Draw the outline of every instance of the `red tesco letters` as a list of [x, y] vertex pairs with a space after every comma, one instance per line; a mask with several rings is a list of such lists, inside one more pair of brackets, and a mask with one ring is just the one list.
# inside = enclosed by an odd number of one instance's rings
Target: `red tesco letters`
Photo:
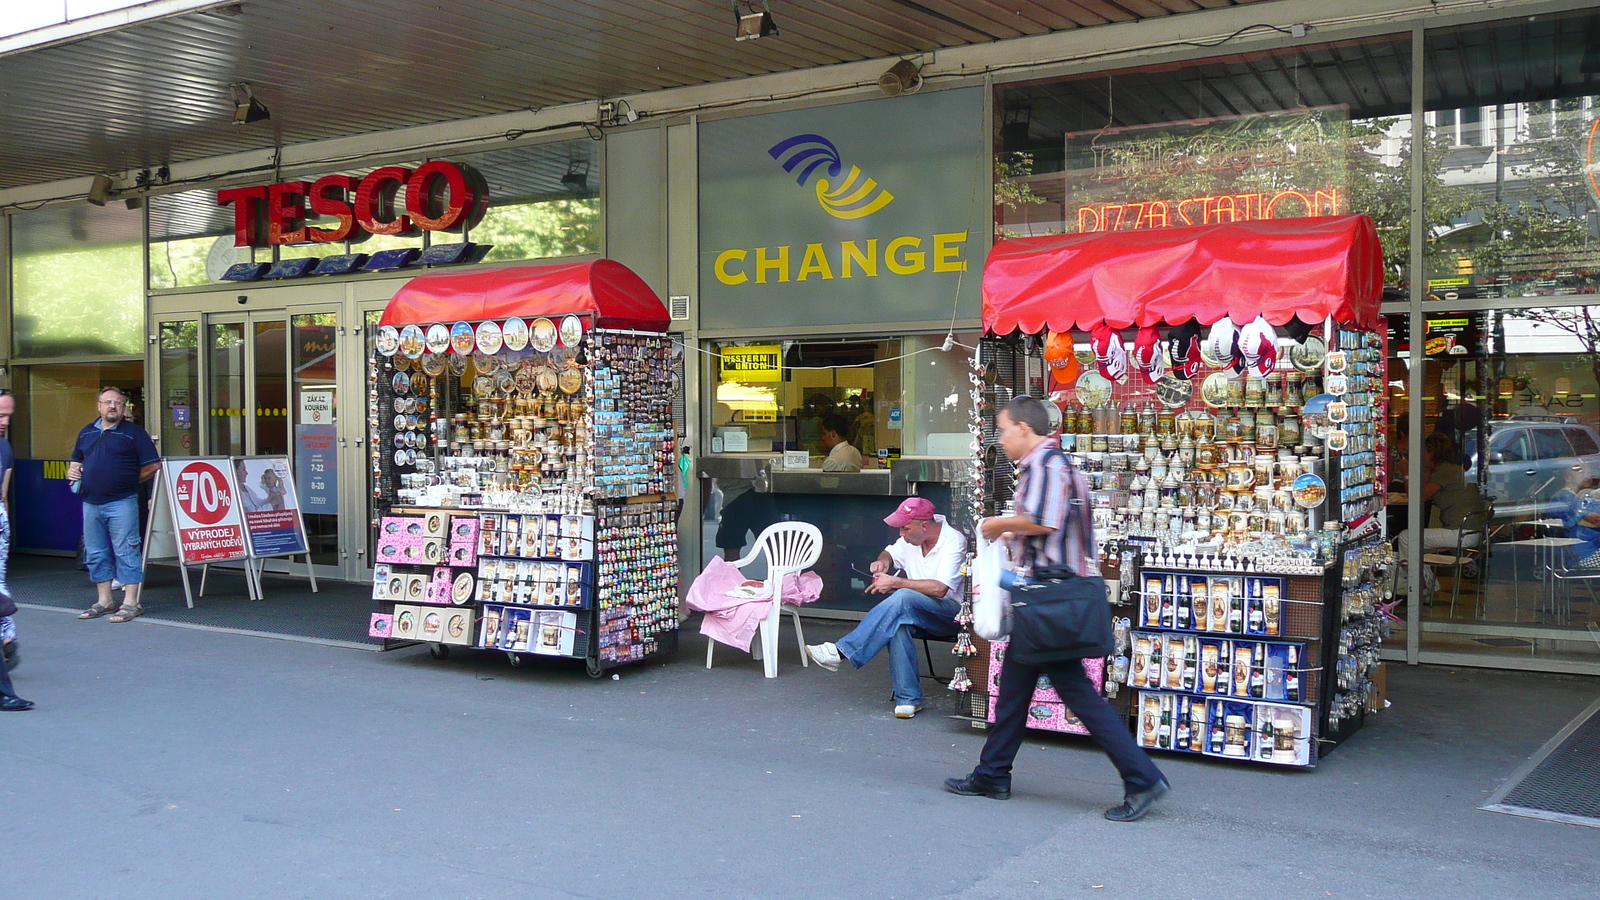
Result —
[[[468, 166], [436, 159], [414, 169], [391, 165], [374, 170], [358, 180], [346, 175], [327, 175], [313, 182], [289, 181], [271, 185], [218, 190], [217, 205], [234, 208], [234, 233], [236, 246], [264, 246], [277, 244], [359, 242], [373, 234], [408, 235], [426, 231], [461, 231], [477, 224], [488, 205], [488, 192], [482, 177]], [[331, 227], [307, 222], [308, 211], [315, 220], [332, 219]]]

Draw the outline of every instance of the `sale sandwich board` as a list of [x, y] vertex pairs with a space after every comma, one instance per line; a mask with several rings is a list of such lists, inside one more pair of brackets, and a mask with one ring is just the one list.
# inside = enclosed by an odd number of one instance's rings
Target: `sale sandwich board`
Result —
[[[152, 511], [145, 543], [145, 559], [172, 557], [179, 563], [188, 607], [194, 605], [188, 577], [188, 567], [249, 559], [243, 506], [230, 461], [227, 457], [209, 458], [162, 458], [154, 493], [156, 508]], [[260, 597], [254, 569], [246, 562], [246, 587], [253, 600]]]

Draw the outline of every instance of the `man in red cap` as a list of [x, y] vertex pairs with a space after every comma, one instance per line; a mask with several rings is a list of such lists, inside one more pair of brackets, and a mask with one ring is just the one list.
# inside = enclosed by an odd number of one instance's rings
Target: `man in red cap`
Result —
[[[959, 632], [954, 620], [960, 608], [964, 577], [961, 571], [966, 555], [966, 540], [926, 498], [914, 497], [905, 500], [884, 522], [900, 531], [900, 539], [885, 549], [869, 567], [875, 578], [866, 592], [890, 595], [869, 611], [858, 627], [839, 641], [806, 646], [810, 658], [824, 668], [836, 672], [843, 658], [859, 669], [885, 648], [890, 649], [890, 670], [896, 718], [911, 718], [924, 707], [913, 633], [916, 628], [931, 635], [953, 637]], [[895, 567], [903, 571], [903, 577], [889, 574]]]

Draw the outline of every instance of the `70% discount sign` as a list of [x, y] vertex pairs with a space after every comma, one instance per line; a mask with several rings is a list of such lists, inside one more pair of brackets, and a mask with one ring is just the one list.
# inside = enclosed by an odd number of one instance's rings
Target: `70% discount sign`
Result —
[[242, 558], [246, 553], [241, 517], [232, 483], [226, 472], [210, 462], [196, 461], [184, 465], [173, 478], [172, 488], [179, 541], [184, 562], [193, 563]]

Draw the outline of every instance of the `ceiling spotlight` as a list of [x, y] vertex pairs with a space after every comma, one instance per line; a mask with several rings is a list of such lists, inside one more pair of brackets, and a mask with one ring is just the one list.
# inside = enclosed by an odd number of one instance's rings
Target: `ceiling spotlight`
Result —
[[892, 97], [907, 93], [915, 93], [921, 86], [920, 65], [912, 60], [903, 58], [899, 60], [878, 79], [878, 87], [887, 96]]
[[247, 83], [240, 83], [232, 86], [235, 108], [232, 120], [232, 125], [243, 125], [270, 118], [270, 111], [258, 100], [254, 96], [251, 86]]
[[763, 2], [761, 10], [757, 11], [752, 3], [747, 3], [745, 12], [740, 11], [738, 1], [733, 6], [736, 18], [736, 26], [735, 37], [736, 41], [744, 41], [764, 37], [779, 35], [779, 30], [765, 2]]
[[585, 195], [588, 191], [587, 175], [589, 170], [589, 162], [580, 160], [574, 160], [569, 163], [568, 171], [560, 178], [560, 183], [576, 195]]
[[107, 175], [95, 175], [85, 198], [88, 203], [98, 206], [105, 206], [113, 184], [111, 179]]

